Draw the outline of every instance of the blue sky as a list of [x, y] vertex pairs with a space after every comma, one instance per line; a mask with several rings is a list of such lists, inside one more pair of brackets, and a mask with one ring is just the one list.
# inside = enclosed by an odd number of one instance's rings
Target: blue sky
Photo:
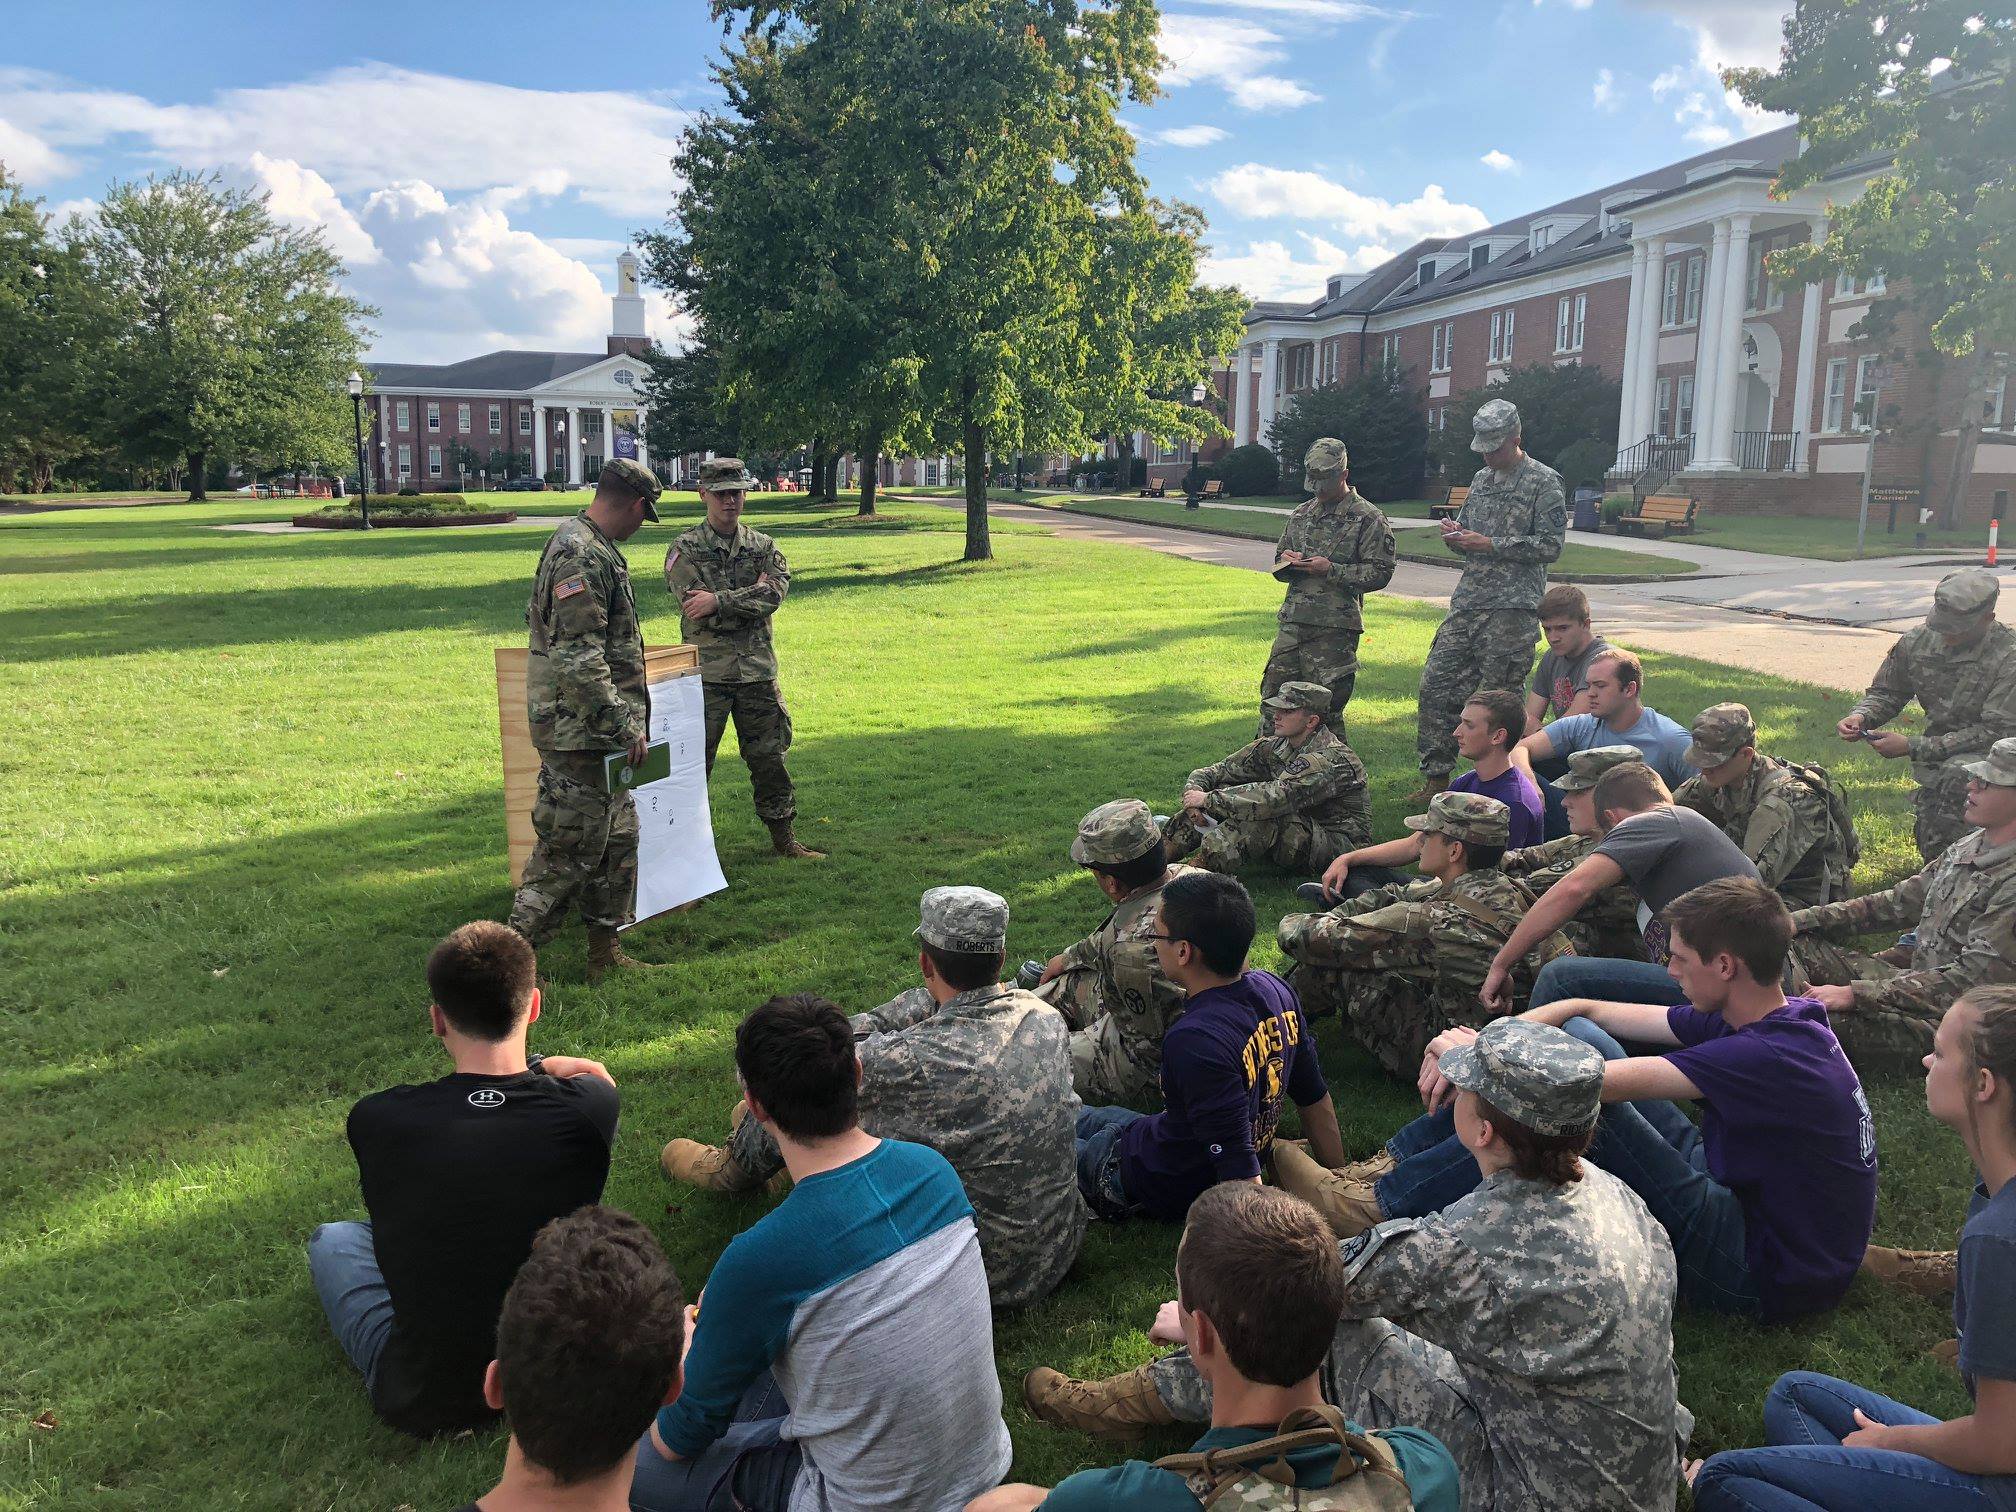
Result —
[[[354, 3], [342, 6], [210, 0], [198, 7], [104, 0], [91, 6], [12, 7], [0, 45], [0, 159], [54, 210], [86, 212], [111, 180], [174, 166], [213, 171], [270, 193], [277, 215], [326, 228], [359, 295], [381, 309], [375, 355], [392, 360], [451, 360], [495, 347], [594, 348], [607, 328], [614, 255], [632, 234], [660, 223], [675, 193], [668, 160], [684, 120], [715, 101], [707, 67], [722, 41], [701, 0], [632, 7]], [[1127, 108], [1152, 190], [1200, 204], [1211, 218], [1209, 275], [1260, 298], [1313, 298], [1328, 273], [1368, 268], [1425, 235], [1456, 235], [1777, 123], [1743, 111], [1715, 82], [1714, 64], [1770, 61], [1787, 0], [1164, 0], [1165, 93], [1152, 105]], [[656, 300], [653, 332], [677, 340], [678, 312]]]

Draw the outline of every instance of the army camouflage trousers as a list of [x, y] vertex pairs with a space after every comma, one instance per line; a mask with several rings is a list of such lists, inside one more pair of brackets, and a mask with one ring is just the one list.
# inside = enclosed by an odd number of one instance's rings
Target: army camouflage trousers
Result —
[[592, 752], [542, 752], [537, 794], [532, 814], [535, 842], [514, 898], [509, 922], [537, 948], [561, 929], [570, 907], [576, 907], [589, 928], [623, 928], [633, 921], [639, 832], [635, 806], [629, 791], [612, 794], [602, 789], [603, 755]]
[[[1324, 1399], [1358, 1424], [1373, 1431], [1411, 1425], [1432, 1433], [1450, 1452], [1458, 1467], [1464, 1512], [1488, 1512], [1495, 1500], [1495, 1478], [1487, 1442], [1460, 1363], [1447, 1350], [1411, 1334], [1385, 1319], [1340, 1322], [1318, 1376]], [[1158, 1395], [1179, 1423], [1207, 1424], [1211, 1419], [1211, 1390], [1183, 1349], [1154, 1361], [1149, 1370]]]
[[1139, 1109], [1160, 1104], [1159, 1055], [1147, 1064], [1133, 1056], [1118, 1022], [1107, 1013], [1098, 995], [1098, 973], [1090, 968], [1075, 968], [1064, 971], [1036, 989], [1034, 994], [1059, 1012], [1073, 1032], [1069, 1036], [1073, 1089], [1087, 1106], [1123, 1105]]
[[747, 1102], [738, 1102], [731, 1115], [731, 1133], [726, 1149], [731, 1158], [759, 1182], [767, 1182], [785, 1168], [782, 1153], [773, 1136], [754, 1119], [747, 1116]]
[[[1369, 824], [1356, 833], [1316, 824], [1299, 814], [1277, 819], [1245, 819], [1221, 822], [1200, 831], [1183, 813], [1173, 816], [1163, 835], [1170, 857], [1207, 870], [1230, 874], [1256, 862], [1269, 861], [1288, 871], [1308, 875], [1321, 872], [1337, 856], [1369, 841]], [[1187, 853], [1194, 844], [1195, 854]]]
[[795, 794], [784, 758], [792, 743], [793, 727], [777, 681], [747, 681], [743, 682], [706, 682], [703, 689], [707, 771], [710, 777], [722, 737], [732, 714], [741, 755], [750, 772], [756, 814], [766, 823], [792, 820], [795, 816]]
[[[1881, 1073], [1915, 1075], [1922, 1073], [1922, 1059], [1931, 1050], [1934, 1033], [1943, 1010], [1926, 1016], [1901, 1008], [1856, 1007], [1840, 1012], [1829, 1012], [1829, 1023], [1851, 1064], [1865, 1077]], [[1807, 985], [1847, 985], [1855, 981], [1886, 980], [1900, 975], [1902, 969], [1879, 958], [1848, 949], [1822, 938], [1797, 934], [1792, 941], [1792, 964], [1805, 981], [1795, 984], [1802, 992]]]
[[1263, 703], [1288, 681], [1306, 681], [1321, 684], [1331, 692], [1331, 706], [1324, 721], [1341, 739], [1346, 735], [1344, 712], [1352, 696], [1359, 665], [1357, 651], [1362, 632], [1353, 629], [1285, 623], [1280, 625], [1263, 672], [1259, 734], [1262, 739], [1272, 733], [1271, 715]]
[[1473, 996], [1465, 1003], [1446, 1001], [1452, 994], [1436, 992], [1433, 982], [1389, 970], [1363, 970], [1313, 966], [1297, 962], [1287, 977], [1309, 1015], [1335, 1010], [1352, 1036], [1391, 1076], [1410, 1083], [1417, 1077], [1429, 1040], [1456, 1024], [1480, 1028], [1491, 1019], [1488, 1010]]
[[1422, 676], [1418, 706], [1417, 747], [1420, 771], [1426, 776], [1445, 777], [1453, 770], [1458, 754], [1453, 729], [1468, 698], [1481, 689], [1506, 689], [1523, 696], [1538, 633], [1537, 617], [1530, 610], [1502, 609], [1450, 613], [1436, 630]]
[[1972, 828], [1965, 822], [1964, 813], [1968, 776], [1958, 765], [1949, 764], [1936, 767], [1919, 766], [1913, 769], [1919, 784], [1914, 793], [1914, 838], [1921, 857], [1929, 864]]

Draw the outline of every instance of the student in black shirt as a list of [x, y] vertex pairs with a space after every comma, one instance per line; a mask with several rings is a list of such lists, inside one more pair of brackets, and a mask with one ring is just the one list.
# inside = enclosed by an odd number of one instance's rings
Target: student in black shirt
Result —
[[369, 1220], [321, 1224], [307, 1245], [311, 1277], [340, 1345], [363, 1376], [374, 1408], [389, 1425], [417, 1436], [458, 1431], [490, 1420], [482, 1385], [504, 1296], [541, 1227], [601, 1198], [619, 1111], [614, 1081], [599, 1062], [573, 1057], [527, 1057], [527, 1031], [539, 1013], [534, 952], [524, 938], [503, 924], [481, 921], [458, 928], [437, 946], [427, 961], [432, 1027], [456, 1069], [436, 1082], [379, 1091], [354, 1105], [347, 1124]]

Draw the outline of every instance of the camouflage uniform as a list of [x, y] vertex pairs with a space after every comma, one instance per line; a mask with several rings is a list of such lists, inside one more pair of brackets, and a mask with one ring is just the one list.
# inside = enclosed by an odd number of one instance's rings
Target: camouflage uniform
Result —
[[[1263, 673], [1261, 735], [1269, 733], [1265, 701], [1289, 681], [1309, 681], [1325, 686], [1332, 696], [1325, 723], [1341, 737], [1345, 734], [1344, 710], [1352, 695], [1358, 668], [1357, 650], [1363, 629], [1362, 596], [1385, 587], [1395, 572], [1394, 535], [1382, 512], [1350, 489], [1341, 498], [1327, 502], [1312, 498], [1295, 510], [1279, 539], [1273, 575], [1288, 586], [1279, 614], [1279, 629]], [[1304, 478], [1315, 488], [1341, 476], [1349, 462], [1343, 443], [1326, 437], [1312, 444], [1304, 461]], [[1331, 571], [1320, 576], [1279, 562], [1290, 551], [1329, 559]]]
[[[1813, 906], [1844, 896], [1861, 846], [1843, 802], [1837, 822], [1831, 779], [1823, 769], [1798, 765], [1758, 753], [1744, 778], [1718, 789], [1699, 775], [1682, 784], [1673, 794], [1674, 804], [1694, 809], [1715, 823], [1756, 866], [1762, 882], [1779, 892], [1790, 909]], [[1713, 706], [1696, 719], [1685, 761], [1706, 773], [1755, 748], [1755, 725], [1746, 706], [1732, 703]]]
[[[1195, 846], [1194, 865], [1229, 874], [1257, 860], [1270, 860], [1284, 869], [1303, 873], [1320, 872], [1339, 854], [1368, 842], [1371, 834], [1367, 771], [1351, 747], [1326, 726], [1317, 728], [1298, 749], [1281, 736], [1257, 740], [1213, 766], [1192, 771], [1184, 786], [1207, 792], [1204, 812], [1218, 823], [1202, 830], [1185, 814], [1174, 815], [1164, 835], [1172, 856], [1186, 857]], [[1327, 705], [1328, 690], [1315, 683], [1288, 683], [1269, 698], [1269, 707], [1319, 711]]]
[[[1538, 635], [1537, 603], [1545, 590], [1547, 564], [1559, 558], [1566, 530], [1566, 500], [1560, 475], [1528, 455], [1503, 475], [1488, 467], [1477, 472], [1456, 523], [1493, 539], [1491, 551], [1462, 554], [1462, 572], [1445, 618], [1435, 634], [1421, 680], [1417, 734], [1420, 771], [1429, 778], [1447, 778], [1458, 752], [1451, 732], [1466, 700], [1481, 688], [1523, 689]], [[1493, 451], [1519, 429], [1516, 407], [1495, 399], [1480, 407], [1474, 420], [1473, 451]]]
[[639, 825], [631, 794], [606, 789], [603, 759], [646, 734], [648, 703], [640, 622], [624, 557], [585, 511], [562, 523], [545, 545], [526, 612], [529, 635], [527, 709], [530, 738], [542, 759], [532, 817], [536, 840], [514, 897], [509, 923], [538, 947], [558, 932], [570, 907], [577, 907], [590, 930], [617, 930], [633, 922]]
[[[2016, 631], [1993, 620], [1998, 587], [1995, 577], [1981, 569], [1962, 569], [1941, 580], [1926, 624], [1905, 633], [1887, 655], [1865, 695], [1848, 713], [1862, 716], [1865, 728], [1875, 728], [1896, 717], [1915, 696], [1927, 717], [1924, 733], [1909, 737], [1909, 754], [1918, 788], [1914, 796], [1916, 843], [1924, 860], [1936, 858], [1966, 831], [1963, 815], [1967, 779], [1960, 764], [1983, 756], [1997, 739], [2016, 734]], [[1978, 625], [1984, 614], [1991, 620], [1984, 635], [1972, 645], [1950, 649], [1940, 637]]]
[[[1031, 994], [1004, 984], [960, 992], [940, 1005], [920, 986], [852, 1020], [861, 1068], [860, 1123], [871, 1134], [929, 1145], [950, 1160], [972, 1204], [993, 1305], [1002, 1308], [1022, 1307], [1049, 1294], [1072, 1268], [1088, 1218], [1077, 1185], [1075, 1127], [1080, 1104], [1072, 1089], [1067, 1033], [1060, 1016]], [[1005, 936], [1006, 902], [978, 888], [933, 888], [924, 895], [920, 932], [928, 942], [950, 950], [1000, 950]], [[736, 1165], [766, 1181], [784, 1166], [774, 1139], [753, 1119], [743, 1118], [727, 1146]]]
[[[1643, 935], [1637, 918], [1641, 899], [1627, 880], [1594, 895], [1560, 932], [1577, 954], [1633, 960], [1646, 960]], [[1570, 834], [1542, 844], [1507, 852], [1500, 864], [1506, 876], [1522, 881], [1536, 900], [1596, 850], [1600, 838]]]
[[[1500, 1170], [1439, 1214], [1385, 1222], [1342, 1245], [1347, 1277], [1344, 1315], [1320, 1375], [1325, 1398], [1368, 1428], [1412, 1424], [1434, 1433], [1456, 1457], [1467, 1512], [1669, 1512], [1692, 1416], [1679, 1401], [1670, 1327], [1678, 1276], [1669, 1240], [1642, 1202], [1622, 1181], [1584, 1161], [1581, 1180], [1557, 1188]], [[1571, 1037], [1545, 1026], [1508, 1019], [1492, 1026], [1500, 1040], [1533, 1041], [1522, 1072], [1489, 1063], [1484, 1041], [1443, 1057], [1444, 1074], [1540, 1132], [1569, 1133], [1596, 1121], [1602, 1063], [1593, 1051], [1569, 1066]], [[1157, 1393], [1178, 1421], [1209, 1421], [1210, 1394], [1185, 1352], [1177, 1352], [1151, 1367]], [[1573, 1115], [1557, 1123], [1540, 1115], [1544, 1107]], [[1563, 1079], [1533, 1086], [1538, 1074]]]

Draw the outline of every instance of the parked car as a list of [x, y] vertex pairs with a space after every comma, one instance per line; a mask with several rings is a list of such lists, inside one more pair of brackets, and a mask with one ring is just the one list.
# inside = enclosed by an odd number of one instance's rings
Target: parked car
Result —
[[530, 476], [506, 480], [498, 485], [500, 491], [516, 492], [521, 491], [532, 492], [545, 490], [546, 486], [542, 480]]

